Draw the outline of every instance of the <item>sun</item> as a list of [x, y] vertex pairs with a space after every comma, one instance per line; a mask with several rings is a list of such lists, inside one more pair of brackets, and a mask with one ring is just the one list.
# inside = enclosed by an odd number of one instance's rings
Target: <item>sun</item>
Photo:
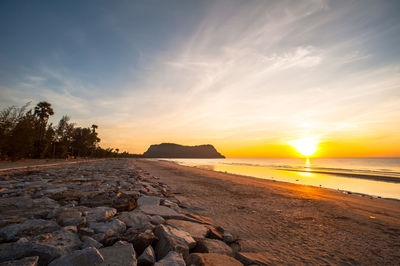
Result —
[[298, 152], [304, 156], [309, 157], [311, 156], [317, 151], [318, 147], [318, 143], [315, 139], [311, 138], [305, 138], [303, 139], [298, 139], [290, 142], [290, 143]]

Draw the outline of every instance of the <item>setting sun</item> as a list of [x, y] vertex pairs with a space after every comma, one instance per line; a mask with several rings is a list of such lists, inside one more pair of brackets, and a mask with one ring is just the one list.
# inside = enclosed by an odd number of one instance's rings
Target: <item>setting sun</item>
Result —
[[313, 155], [317, 150], [317, 146], [318, 142], [315, 139], [311, 138], [304, 138], [306, 139], [301, 139], [295, 140], [289, 143], [298, 151], [298, 152], [304, 156], [308, 157]]

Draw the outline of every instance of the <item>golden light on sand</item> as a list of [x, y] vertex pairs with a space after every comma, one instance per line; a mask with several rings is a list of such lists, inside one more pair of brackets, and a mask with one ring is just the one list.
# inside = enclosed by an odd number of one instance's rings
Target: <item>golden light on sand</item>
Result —
[[306, 138], [302, 139], [298, 139], [291, 142], [290, 143], [298, 152], [304, 156], [309, 157], [313, 155], [317, 150], [318, 143], [315, 139], [311, 138]]

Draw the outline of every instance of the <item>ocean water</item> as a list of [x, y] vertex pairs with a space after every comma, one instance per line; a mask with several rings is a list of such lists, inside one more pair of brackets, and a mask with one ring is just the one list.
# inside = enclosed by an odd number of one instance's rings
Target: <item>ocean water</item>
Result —
[[286, 159], [278, 158], [229, 158], [225, 159], [166, 159], [183, 165], [236, 174], [287, 182], [328, 188], [386, 198], [400, 199], [400, 158], [330, 158], [300, 159], [290, 158]]

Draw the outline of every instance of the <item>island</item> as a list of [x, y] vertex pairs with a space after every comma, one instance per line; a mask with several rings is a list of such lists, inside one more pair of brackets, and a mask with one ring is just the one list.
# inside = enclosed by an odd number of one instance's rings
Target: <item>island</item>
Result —
[[213, 145], [208, 144], [204, 145], [191, 146], [187, 146], [171, 143], [162, 143], [155, 145], [151, 145], [146, 152], [143, 153], [143, 157], [148, 158], [226, 158], [216, 150]]

